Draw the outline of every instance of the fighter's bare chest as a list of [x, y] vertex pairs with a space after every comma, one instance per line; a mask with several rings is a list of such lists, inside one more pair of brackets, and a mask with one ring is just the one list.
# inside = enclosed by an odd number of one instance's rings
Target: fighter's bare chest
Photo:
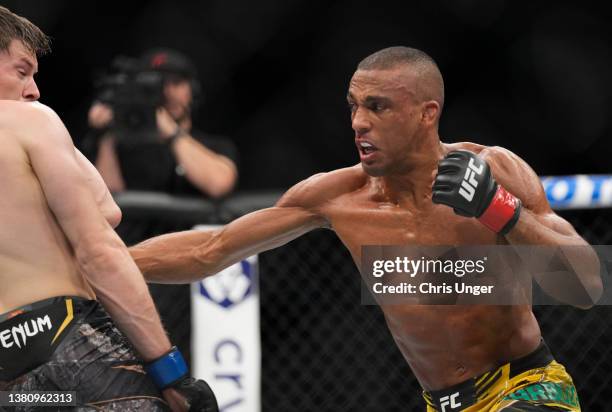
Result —
[[360, 255], [361, 246], [366, 245], [448, 245], [491, 244], [496, 243], [497, 236], [475, 219], [458, 216], [449, 207], [442, 205], [428, 204], [423, 207], [404, 207], [383, 202], [365, 201], [358, 201], [343, 205], [331, 205], [326, 214], [335, 232], [354, 255]]

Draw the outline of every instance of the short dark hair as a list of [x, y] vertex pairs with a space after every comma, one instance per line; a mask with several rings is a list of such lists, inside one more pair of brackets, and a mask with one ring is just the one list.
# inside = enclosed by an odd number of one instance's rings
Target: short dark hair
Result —
[[368, 56], [361, 61], [356, 69], [361, 70], [385, 70], [394, 68], [399, 65], [404, 64], [420, 64], [424, 63], [431, 64], [437, 67], [436, 63], [429, 55], [422, 51], [417, 49], [403, 46], [395, 46], [380, 50]]
[[404, 65], [409, 66], [417, 71], [420, 75], [428, 77], [431, 81], [432, 86], [438, 90], [429, 90], [428, 97], [438, 100], [441, 107], [444, 104], [444, 86], [442, 76], [437, 64], [429, 55], [422, 51], [417, 49], [403, 46], [395, 46], [380, 50], [364, 58], [357, 66], [357, 70], [389, 70]]
[[50, 38], [42, 32], [39, 28], [27, 19], [16, 14], [4, 7], [0, 6], [0, 51], [8, 51], [12, 40], [20, 40], [28, 50], [37, 56], [44, 55], [50, 51]]

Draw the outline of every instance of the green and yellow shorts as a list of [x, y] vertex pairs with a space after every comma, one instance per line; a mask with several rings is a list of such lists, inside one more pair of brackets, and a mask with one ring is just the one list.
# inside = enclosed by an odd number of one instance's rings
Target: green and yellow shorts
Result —
[[547, 346], [543, 343], [532, 353], [524, 357], [503, 365], [493, 370], [446, 389], [437, 391], [423, 392], [423, 396], [427, 404], [427, 412], [451, 412], [462, 411], [466, 412], [499, 411], [580, 411], [579, 400], [572, 379], [563, 366], [554, 360]]

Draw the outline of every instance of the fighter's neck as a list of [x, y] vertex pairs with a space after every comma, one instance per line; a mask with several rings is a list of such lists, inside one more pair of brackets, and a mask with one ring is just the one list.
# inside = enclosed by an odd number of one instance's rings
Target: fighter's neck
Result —
[[437, 137], [430, 142], [423, 145], [410, 152], [406, 157], [403, 167], [395, 172], [380, 178], [380, 187], [385, 194], [398, 200], [407, 199], [413, 202], [418, 203], [431, 198], [431, 189], [439, 161], [443, 158], [448, 151], [443, 143]]

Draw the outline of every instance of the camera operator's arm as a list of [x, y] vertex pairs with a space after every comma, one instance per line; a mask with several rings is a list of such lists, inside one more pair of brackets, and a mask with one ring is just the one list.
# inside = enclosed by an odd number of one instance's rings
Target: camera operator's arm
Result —
[[186, 178], [202, 192], [212, 197], [220, 197], [230, 192], [236, 183], [237, 177], [237, 168], [232, 160], [209, 149], [191, 136], [186, 132], [182, 132], [177, 136], [177, 124], [165, 109], [159, 109], [157, 113], [158, 126], [162, 139], [171, 139], [170, 143], [179, 165], [184, 169]]
[[[111, 192], [119, 192], [125, 190], [125, 184], [121, 172], [119, 163], [115, 149], [115, 141], [114, 137], [110, 132], [105, 132], [98, 142], [98, 149], [95, 164], [98, 171]], [[108, 128], [113, 118], [113, 112], [111, 107], [103, 103], [95, 102], [89, 110], [88, 119], [89, 126], [93, 129], [102, 130]]]

